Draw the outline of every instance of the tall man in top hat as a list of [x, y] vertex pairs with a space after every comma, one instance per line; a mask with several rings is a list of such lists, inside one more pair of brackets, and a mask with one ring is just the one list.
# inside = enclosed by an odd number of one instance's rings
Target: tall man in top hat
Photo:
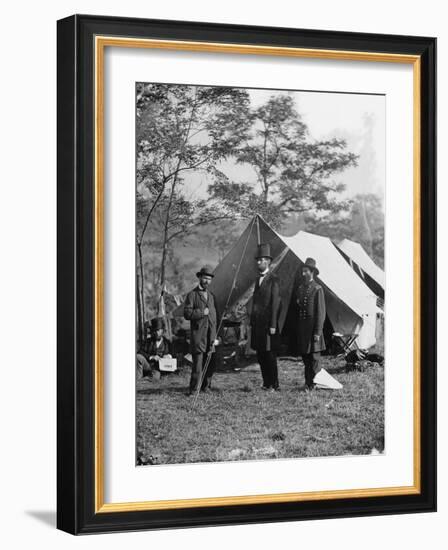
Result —
[[298, 354], [302, 356], [305, 367], [305, 383], [307, 389], [314, 389], [314, 378], [321, 369], [319, 362], [321, 352], [325, 350], [325, 343], [323, 333], [323, 327], [326, 315], [325, 301], [323, 287], [314, 279], [319, 275], [319, 271], [313, 258], [307, 258], [301, 269], [301, 280], [295, 283], [292, 296], [292, 309], [295, 319], [295, 342]]
[[279, 390], [277, 355], [279, 332], [278, 321], [281, 304], [278, 277], [269, 270], [272, 259], [269, 244], [259, 244], [256, 257], [258, 276], [255, 283], [250, 321], [251, 327], [251, 347], [257, 351], [257, 359], [260, 364], [263, 382], [263, 389], [272, 391]]
[[[219, 317], [216, 305], [216, 300], [214, 295], [208, 288], [214, 276], [213, 271], [210, 266], [204, 266], [196, 275], [199, 280], [198, 285], [191, 291], [187, 294], [184, 305], [184, 318], [190, 321], [191, 331], [191, 350], [193, 363], [189, 388], [189, 394], [192, 394], [200, 388], [203, 393], [209, 389], [214, 368], [214, 358], [212, 355], [214, 351], [214, 347], [218, 344], [217, 335], [217, 330], [219, 323]], [[205, 376], [203, 371], [206, 365], [207, 357], [210, 357]]]

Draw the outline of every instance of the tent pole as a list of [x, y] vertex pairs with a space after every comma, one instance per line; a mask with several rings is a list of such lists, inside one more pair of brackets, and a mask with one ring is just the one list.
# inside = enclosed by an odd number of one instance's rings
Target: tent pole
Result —
[[259, 221], [259, 217], [260, 216], [256, 215], [256, 219], [257, 237], [257, 245], [260, 245], [260, 230]]

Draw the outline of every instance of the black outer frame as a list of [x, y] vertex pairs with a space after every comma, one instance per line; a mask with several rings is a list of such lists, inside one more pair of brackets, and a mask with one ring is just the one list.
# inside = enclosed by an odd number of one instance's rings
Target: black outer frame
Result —
[[[58, 262], [57, 314], [58, 318], [57, 427], [58, 444], [57, 465], [57, 528], [73, 534], [313, 519], [436, 511], [436, 125], [436, 38], [231, 25], [79, 15], [57, 21], [57, 90], [58, 94], [57, 121], [58, 146], [57, 159], [58, 196], [57, 200]], [[94, 35], [200, 41], [421, 55], [421, 392], [421, 493], [417, 495], [388, 496], [287, 503], [257, 504], [130, 512], [94, 513], [94, 184]]]

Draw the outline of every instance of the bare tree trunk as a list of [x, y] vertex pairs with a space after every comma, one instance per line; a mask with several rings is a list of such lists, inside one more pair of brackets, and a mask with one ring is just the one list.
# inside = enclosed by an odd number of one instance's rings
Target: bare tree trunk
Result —
[[137, 328], [138, 342], [139, 348], [142, 344], [143, 340], [143, 322], [141, 302], [140, 285], [140, 278], [137, 272], [136, 283], [136, 292], [137, 314]]
[[366, 237], [365, 243], [368, 250], [367, 251], [371, 258], [373, 254], [372, 245], [372, 234], [369, 222], [367, 217], [365, 200], [364, 197], [361, 201], [361, 217]]
[[165, 284], [166, 274], [166, 263], [167, 253], [168, 243], [165, 241], [163, 245], [162, 256], [161, 264], [160, 281], [160, 286], [163, 290]]
[[140, 280], [140, 302], [141, 306], [142, 323], [146, 322], [145, 321], [145, 281], [143, 261], [142, 252], [142, 245], [144, 238], [151, 216], [160, 200], [164, 192], [167, 181], [168, 180], [164, 180], [162, 185], [152, 205], [147, 214], [143, 228], [141, 233], [139, 237], [137, 237], [136, 242], [138, 253], [139, 262]]
[[146, 218], [141, 234], [139, 239], [137, 239], [137, 243], [142, 243], [144, 238], [145, 233], [149, 223], [149, 221], [154, 210], [162, 196], [164, 192], [167, 181], [164, 181], [162, 186], [149, 211]]
[[164, 289], [166, 277], [166, 263], [168, 248], [169, 234], [169, 225], [171, 209], [173, 201], [177, 179], [177, 174], [173, 180], [171, 191], [165, 217], [164, 224], [163, 234], [162, 257], [161, 264], [160, 281], [160, 285], [161, 289]]
[[262, 184], [263, 194], [263, 199], [265, 204], [269, 203], [268, 202], [269, 187], [267, 179], [267, 128], [265, 123], [264, 141], [263, 144], [263, 157], [262, 172], [261, 174], [263, 182]]
[[144, 323], [146, 319], [145, 312], [145, 282], [143, 262], [141, 243], [141, 241], [137, 241], [137, 248], [139, 261], [140, 277], [140, 294], [141, 310], [142, 322]]
[[266, 180], [265, 178], [265, 180], [263, 194], [263, 200], [265, 204], [268, 204], [269, 200], [269, 186]]
[[197, 104], [197, 90], [195, 93], [195, 99], [192, 107], [188, 124], [179, 154], [175, 171], [174, 170], [172, 185], [169, 200], [166, 211], [164, 223], [161, 266], [160, 279], [160, 286], [162, 290], [165, 284], [166, 276], [166, 262], [168, 249], [169, 235], [169, 226], [171, 209], [178, 180], [179, 169], [181, 168], [183, 152], [188, 141], [195, 112]]

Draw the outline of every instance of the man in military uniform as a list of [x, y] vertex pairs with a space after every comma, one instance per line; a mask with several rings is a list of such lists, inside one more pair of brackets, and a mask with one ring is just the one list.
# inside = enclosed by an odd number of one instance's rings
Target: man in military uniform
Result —
[[319, 362], [321, 351], [325, 350], [325, 343], [323, 333], [323, 327], [326, 315], [324, 292], [322, 286], [314, 280], [319, 271], [313, 258], [307, 258], [301, 269], [301, 280], [295, 284], [292, 297], [292, 310], [294, 315], [295, 339], [298, 355], [301, 355], [305, 366], [305, 384], [307, 389], [314, 389], [314, 378], [321, 369]]
[[277, 353], [279, 332], [278, 321], [281, 303], [278, 277], [269, 270], [272, 259], [269, 244], [259, 244], [256, 257], [258, 274], [255, 284], [250, 321], [251, 327], [251, 347], [257, 351], [257, 359], [260, 365], [263, 382], [263, 389], [272, 391], [279, 390], [277, 359]]
[[[210, 291], [208, 287], [212, 280], [213, 276], [213, 271], [210, 266], [204, 266], [196, 275], [199, 280], [199, 285], [187, 294], [184, 305], [184, 318], [190, 321], [191, 333], [191, 350], [193, 363], [192, 368], [189, 389], [189, 396], [197, 391], [201, 383], [200, 391], [206, 392], [209, 389], [214, 369], [214, 358], [212, 355], [214, 351], [214, 347], [218, 344], [217, 335], [217, 330], [219, 323], [219, 317], [216, 305], [216, 300], [214, 294]], [[209, 354], [211, 357], [204, 377], [203, 371]]]
[[137, 354], [137, 371], [140, 378], [147, 376], [152, 376], [157, 379], [161, 377], [158, 364], [160, 357], [171, 357], [171, 345], [168, 339], [163, 336], [164, 326], [164, 322], [163, 318], [153, 318], [150, 324], [145, 321], [145, 339], [140, 348]]

